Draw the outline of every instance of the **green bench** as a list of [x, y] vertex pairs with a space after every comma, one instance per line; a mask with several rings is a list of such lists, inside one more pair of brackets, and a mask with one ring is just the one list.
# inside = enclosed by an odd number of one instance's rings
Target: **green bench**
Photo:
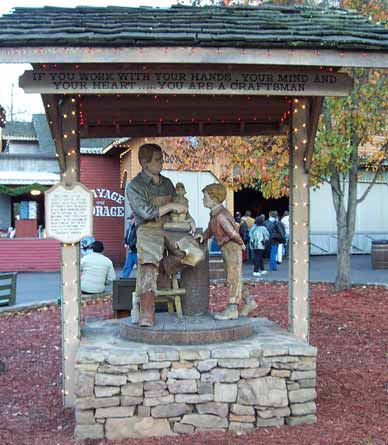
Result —
[[15, 305], [16, 301], [16, 279], [17, 273], [0, 273], [0, 306]]

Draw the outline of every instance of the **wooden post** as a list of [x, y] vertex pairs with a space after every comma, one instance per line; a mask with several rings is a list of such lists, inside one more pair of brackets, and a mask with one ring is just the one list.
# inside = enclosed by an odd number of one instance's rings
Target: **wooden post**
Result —
[[[78, 350], [80, 338], [80, 275], [79, 252], [79, 243], [61, 244], [61, 312], [62, 334], [62, 387], [65, 407], [74, 407], [74, 381], [75, 357]], [[61, 181], [70, 186], [79, 179], [79, 142], [78, 119], [78, 107], [77, 100], [73, 97], [65, 96], [59, 105], [60, 117], [62, 125], [62, 134], [61, 134], [63, 150], [66, 157], [66, 169], [62, 174]]]
[[308, 98], [292, 99], [292, 107], [290, 159], [290, 214], [289, 267], [290, 272], [289, 283], [289, 321], [290, 331], [298, 337], [307, 341], [309, 337], [309, 175], [305, 168], [305, 150], [307, 142], [308, 116]]

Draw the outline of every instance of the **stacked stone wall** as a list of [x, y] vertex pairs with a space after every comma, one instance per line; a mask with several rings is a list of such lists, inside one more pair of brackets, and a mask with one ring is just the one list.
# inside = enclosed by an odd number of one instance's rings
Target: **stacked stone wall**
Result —
[[299, 345], [255, 347], [253, 342], [245, 341], [226, 348], [219, 345], [181, 348], [149, 347], [149, 351], [117, 350], [108, 352], [94, 348], [82, 348], [78, 354], [76, 392], [76, 439], [122, 439], [132, 437], [155, 436], [192, 433], [197, 431], [218, 430], [240, 432], [247, 432], [260, 427], [307, 424], [316, 422], [316, 349], [308, 345]]

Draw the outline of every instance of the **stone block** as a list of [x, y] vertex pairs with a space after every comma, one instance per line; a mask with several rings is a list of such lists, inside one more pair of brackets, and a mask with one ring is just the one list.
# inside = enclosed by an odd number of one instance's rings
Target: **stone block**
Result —
[[78, 363], [80, 364], [75, 364], [75, 369], [80, 372], [90, 373], [94, 374], [96, 373], [98, 368], [99, 368], [99, 363]]
[[[159, 405], [168, 404], [170, 404], [174, 402], [174, 396], [172, 395], [168, 395], [164, 396], [155, 398], [148, 398], [144, 399], [143, 404], [145, 406], [151, 407]], [[179, 402], [178, 399], [177, 402]]]
[[144, 389], [145, 391], [162, 390], [167, 388], [167, 386], [165, 382], [163, 381], [153, 381], [149, 382], [145, 382], [144, 385]]
[[291, 382], [287, 381], [286, 386], [287, 384], [287, 389], [290, 391], [292, 391], [300, 389], [300, 387], [299, 383], [293, 382]]
[[92, 397], [94, 394], [94, 390], [95, 374], [90, 373], [78, 372], [76, 377], [75, 390], [75, 395], [79, 397]]
[[316, 371], [314, 370], [310, 371], [294, 371], [291, 373], [290, 380], [294, 380], [311, 379], [315, 379], [316, 377]]
[[193, 433], [195, 428], [194, 427], [193, 425], [185, 424], [179, 423], [181, 422], [176, 422], [173, 427], [173, 431], [176, 433], [181, 434], [191, 434]]
[[75, 435], [75, 439], [81, 441], [81, 440], [94, 439], [103, 439], [104, 437], [104, 427], [102, 424], [96, 423], [97, 424], [89, 425], [76, 425], [74, 435]]
[[163, 361], [161, 362], [149, 362], [142, 365], [143, 370], [156, 369], [169, 368], [171, 365], [171, 361]]
[[246, 423], [234, 422], [230, 422], [229, 429], [229, 431], [232, 431], [236, 433], [243, 433], [252, 431], [254, 428], [254, 424], [252, 423]]
[[105, 426], [106, 439], [111, 440], [119, 440], [129, 438], [136, 438], [171, 435], [175, 434], [171, 430], [170, 425], [167, 419], [155, 419], [151, 417], [142, 417], [134, 416], [136, 417], [117, 419], [107, 419]]
[[151, 413], [152, 417], [157, 418], [163, 418], [178, 417], [188, 413], [192, 413], [192, 407], [191, 407], [184, 403], [172, 403], [168, 405], [160, 405], [155, 407], [151, 409]]
[[214, 395], [212, 394], [177, 394], [175, 397], [175, 401], [178, 403], [183, 403], [196, 404], [209, 402], [214, 400]]
[[135, 411], [135, 406], [115, 406], [117, 407], [101, 408], [96, 409], [95, 416], [97, 418], [116, 418], [131, 417], [134, 415]]
[[298, 381], [300, 388], [315, 388], [316, 386], [316, 379], [302, 379]]
[[212, 414], [216, 415], [220, 417], [227, 417], [228, 413], [228, 404], [226, 403], [209, 402], [207, 403], [198, 404], [196, 408], [199, 414]]
[[228, 422], [226, 418], [224, 418], [209, 414], [187, 414], [182, 418], [181, 423], [191, 424], [197, 428], [218, 429], [228, 428]]
[[264, 376], [268, 375], [271, 371], [271, 367], [263, 368], [258, 368], [241, 369], [240, 374], [241, 372], [241, 378], [247, 379], [264, 377]]
[[214, 392], [214, 400], [217, 402], [223, 402], [232, 403], [236, 402], [238, 389], [236, 384], [219, 383], [215, 383]]
[[272, 377], [285, 378], [289, 378], [291, 374], [291, 372], [290, 370], [276, 369], [272, 369], [271, 371], [271, 375]]
[[258, 418], [256, 421], [256, 426], [259, 427], [275, 427], [284, 425], [284, 418], [276, 418], [264, 419]]
[[272, 377], [264, 377], [257, 379], [252, 379], [239, 382], [238, 387], [238, 394], [237, 403], [245, 405], [256, 405], [274, 407], [283, 407], [288, 406], [287, 388], [286, 387], [285, 380]]
[[93, 424], [95, 423], [94, 410], [81, 410], [77, 409], [76, 408], [75, 413], [76, 424], [82, 425], [85, 424]]
[[95, 396], [98, 397], [111, 397], [120, 394], [120, 387], [116, 386], [96, 386], [95, 389]]
[[169, 379], [167, 382], [169, 392], [173, 394], [192, 393], [196, 393], [197, 391], [197, 381], [195, 380], [181, 380]]
[[213, 383], [203, 382], [198, 382], [198, 388], [197, 390], [198, 394], [213, 394]]
[[239, 368], [258, 368], [259, 366], [259, 360], [256, 358], [237, 359], [231, 358], [228, 358], [224, 359], [219, 359], [218, 362], [218, 366], [222, 368], [230, 368], [234, 369]]
[[143, 395], [143, 383], [127, 383], [126, 385], [122, 386], [121, 390], [121, 394], [124, 396], [128, 396], [139, 397]]
[[120, 405], [123, 406], [128, 406], [139, 405], [143, 403], [143, 397], [126, 396], [122, 396], [121, 398], [120, 396]]
[[130, 373], [127, 376], [128, 381], [134, 383], [141, 383], [147, 381], [159, 381], [160, 379], [160, 374], [159, 370], [146, 370], [146, 371]]
[[117, 397], [104, 398], [86, 397], [88, 398], [83, 398], [77, 399], [75, 404], [77, 409], [84, 410], [97, 408], [114, 406], [118, 406], [121, 400]]
[[138, 408], [137, 416], [142, 417], [147, 417], [151, 415], [151, 408], [140, 405]]
[[169, 395], [169, 391], [165, 390], [153, 390], [151, 391], [145, 391], [144, 393], [144, 397], [147, 398], [157, 398]]
[[198, 360], [205, 360], [210, 358], [210, 351], [208, 350], [182, 350], [184, 351], [180, 351], [179, 356], [180, 354], [180, 360], [187, 360], [191, 361]]
[[274, 345], [269, 344], [265, 344], [264, 346], [263, 344], [263, 357], [274, 357], [279, 356], [288, 355], [288, 347], [283, 345], [273, 344]]
[[172, 369], [188, 369], [193, 368], [193, 362], [180, 361], [178, 362], [172, 362], [172, 366], [171, 364]]
[[164, 381], [167, 380], [168, 373], [171, 371], [167, 368], [163, 368], [160, 373], [160, 380]]
[[189, 380], [193, 379], [196, 380], [201, 378], [200, 374], [197, 370], [192, 368], [193, 369], [173, 369], [167, 374], [168, 378], [180, 380]]
[[148, 362], [148, 356], [146, 352], [129, 352], [126, 349], [125, 352], [114, 351], [109, 353], [106, 360], [108, 364], [115, 365], [134, 365], [143, 364]]
[[250, 356], [249, 350], [238, 347], [239, 348], [229, 349], [216, 349], [211, 352], [211, 357], [216, 359], [221, 358], [249, 358]]
[[304, 388], [306, 389], [301, 389], [293, 391], [289, 391], [289, 397], [290, 403], [300, 403], [307, 402], [311, 401], [315, 399], [317, 395], [315, 389], [311, 388]]
[[126, 374], [129, 372], [134, 372], [138, 370], [138, 365], [112, 365], [105, 363], [98, 367], [98, 372], [104, 374]]
[[294, 426], [302, 424], [313, 424], [317, 422], [317, 418], [316, 416], [311, 414], [312, 415], [298, 416], [293, 416], [286, 418], [286, 424], [290, 426]]
[[216, 367], [218, 362], [216, 359], [208, 359], [206, 360], [198, 361], [197, 368], [200, 372], [204, 372], [209, 371]]
[[289, 407], [279, 408], [273, 408], [269, 409], [265, 407], [255, 407], [259, 409], [257, 409], [257, 416], [263, 419], [268, 419], [276, 417], [278, 418], [282, 417], [286, 417], [290, 415], [291, 413], [290, 409]]
[[302, 403], [292, 404], [290, 405], [292, 416], [302, 416], [310, 414], [315, 414], [316, 412], [316, 406], [315, 402], [308, 402], [306, 403]]
[[231, 407], [231, 412], [237, 415], [247, 416], [251, 416], [255, 415], [255, 411], [253, 407], [248, 405], [233, 404]]
[[317, 348], [313, 346], [309, 345], [290, 345], [289, 348], [289, 354], [294, 356], [298, 356], [315, 357], [317, 354]]
[[159, 362], [166, 361], [179, 361], [179, 353], [178, 351], [170, 350], [167, 350], [163, 351], [155, 351], [149, 352], [149, 360], [152, 361], [161, 361]]
[[251, 423], [255, 422], [256, 418], [256, 416], [255, 415], [251, 416], [247, 415], [242, 415], [230, 414], [229, 418], [230, 422], [238, 422], [247, 423]]
[[77, 355], [76, 361], [80, 364], [91, 363], [100, 363], [104, 361], [105, 359], [105, 353], [103, 352], [99, 349], [92, 347], [84, 348], [86, 347], [81, 347], [78, 352]]
[[99, 386], [121, 386], [127, 383], [127, 379], [126, 375], [103, 374], [98, 373], [97, 373], [95, 377], [95, 384]]
[[240, 379], [240, 371], [236, 369], [214, 368], [209, 373], [205, 373], [201, 374], [201, 381], [209, 383], [215, 383], [219, 382], [230, 383], [238, 382]]

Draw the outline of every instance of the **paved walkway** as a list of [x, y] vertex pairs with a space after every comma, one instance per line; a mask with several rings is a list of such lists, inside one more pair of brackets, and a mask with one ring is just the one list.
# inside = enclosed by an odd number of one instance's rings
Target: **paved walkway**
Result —
[[[57, 299], [60, 294], [60, 273], [18, 273], [17, 280], [17, 295], [16, 304], [22, 304]], [[351, 260], [352, 268], [352, 282], [355, 284], [378, 284], [388, 286], [388, 270], [372, 270], [370, 255], [353, 255]], [[312, 282], [334, 282], [336, 274], [336, 256], [313, 256], [311, 259], [310, 278]], [[278, 270], [274, 272], [270, 272], [258, 281], [287, 281], [288, 277], [288, 262], [287, 260], [278, 266]], [[245, 262], [243, 274], [245, 279], [253, 279], [253, 265]], [[120, 271], [116, 270], [118, 277]]]

